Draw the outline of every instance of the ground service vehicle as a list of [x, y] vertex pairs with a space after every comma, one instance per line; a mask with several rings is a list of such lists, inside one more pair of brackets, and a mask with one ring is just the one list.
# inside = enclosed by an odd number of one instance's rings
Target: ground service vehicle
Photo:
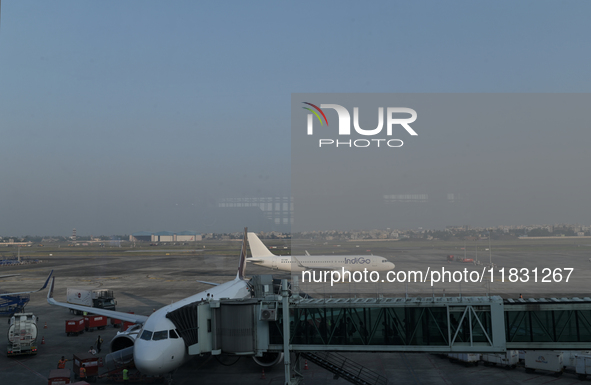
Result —
[[481, 355], [481, 359], [485, 365], [498, 365], [503, 366], [508, 369], [515, 368], [519, 362], [519, 352], [516, 350], [507, 350], [507, 353], [490, 353]]
[[31, 313], [17, 313], [11, 318], [8, 333], [7, 356], [24, 355], [33, 355], [37, 354], [37, 346], [36, 342], [38, 333], [36, 321], [36, 317]]
[[66, 320], [66, 327], [65, 325], [67, 337], [72, 335], [76, 336], [83, 333], [85, 330], [85, 323], [84, 318], [76, 318], [78, 319], [74, 319]]
[[53, 369], [52, 371], [51, 369], [48, 379], [48, 385], [61, 385], [70, 384], [70, 378], [71, 374], [69, 369]]
[[563, 362], [563, 353], [559, 352], [542, 350], [527, 350], [525, 354], [525, 361], [526, 373], [531, 373], [537, 370], [542, 370], [552, 372], [559, 374], [563, 372], [564, 367]]
[[[104, 289], [67, 288], [67, 303], [98, 308], [116, 311], [116, 302], [112, 291]], [[81, 312], [74, 310], [75, 314], [81, 314]]]
[[472, 365], [477, 366], [479, 361], [480, 361], [480, 354], [468, 353], [451, 353], [447, 354], [448, 357], [450, 362], [458, 363], [462, 363], [466, 366]]
[[108, 317], [99, 315], [89, 315], [84, 317], [85, 329], [87, 331], [92, 331], [93, 329], [104, 330], [107, 325]]
[[591, 374], [591, 355], [588, 355], [582, 354], [577, 356], [576, 357], [576, 373], [577, 373], [580, 380], [584, 380], [587, 376], [589, 374]]
[[90, 353], [79, 353], [74, 355], [73, 356], [73, 364], [74, 378], [78, 380], [79, 378], [80, 368], [83, 367], [86, 369], [86, 380], [89, 382], [94, 382], [99, 374], [99, 368], [102, 364], [101, 359], [97, 356], [93, 355]]
[[122, 326], [122, 321], [119, 319], [110, 317], [110, 323], [114, 328], [118, 328]]

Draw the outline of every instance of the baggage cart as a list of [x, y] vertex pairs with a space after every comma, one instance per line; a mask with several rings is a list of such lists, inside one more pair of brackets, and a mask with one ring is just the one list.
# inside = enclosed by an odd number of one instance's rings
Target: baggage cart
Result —
[[65, 323], [66, 335], [69, 336], [78, 336], [78, 335], [83, 333], [85, 329], [85, 322], [83, 318], [78, 318], [74, 319], [66, 320]]
[[99, 315], [89, 315], [84, 317], [85, 329], [87, 331], [92, 331], [95, 329], [102, 330], [106, 328], [108, 317]]
[[51, 370], [48, 379], [48, 385], [61, 385], [70, 384], [70, 379], [71, 373], [69, 369], [53, 369], [55, 370]]
[[543, 370], [560, 374], [563, 372], [563, 354], [556, 352], [544, 350], [527, 350], [525, 354], [525, 364], [526, 372], [531, 373], [537, 370]]
[[86, 379], [81, 379], [89, 382], [94, 382], [99, 374], [99, 367], [102, 366], [102, 360], [97, 356], [93, 355], [90, 353], [80, 353], [73, 355], [73, 364], [74, 378], [79, 380], [80, 367], [84, 367], [86, 370]]
[[448, 356], [450, 362], [458, 363], [459, 362], [463, 363], [466, 366], [472, 365], [477, 366], [479, 361], [480, 361], [480, 354], [466, 353], [449, 353]]
[[576, 358], [576, 365], [575, 369], [579, 379], [584, 381], [588, 374], [591, 374], [591, 355], [583, 354], [582, 355], [578, 355]]
[[122, 326], [122, 321], [120, 319], [112, 318], [110, 319], [110, 323], [114, 328], [118, 328]]
[[505, 353], [489, 354], [482, 354], [482, 360], [486, 366], [494, 365], [493, 366], [499, 365], [503, 366], [508, 369], [515, 368], [519, 362], [519, 352], [516, 350], [509, 350]]
[[126, 331], [129, 328], [135, 325], [135, 323], [134, 322], [124, 321], [121, 329], [122, 331]]

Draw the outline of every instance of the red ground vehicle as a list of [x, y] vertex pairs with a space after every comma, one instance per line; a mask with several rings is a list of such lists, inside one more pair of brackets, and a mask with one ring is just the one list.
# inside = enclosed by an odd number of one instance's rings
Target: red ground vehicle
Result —
[[447, 261], [453, 261], [454, 259], [454, 255], [448, 255], [447, 257]]
[[116, 328], [121, 327], [122, 323], [123, 322], [119, 319], [113, 318], [110, 319], [110, 324], [114, 327]]
[[[110, 322], [113, 327], [118, 328], [118, 327], [122, 327], [123, 321], [119, 319], [113, 318], [111, 318]], [[129, 321], [123, 330], [125, 330], [126, 327], [130, 325]], [[134, 314], [134, 312], [127, 312], [130, 314]]]
[[85, 330], [87, 331], [91, 331], [95, 328], [99, 330], [104, 330], [107, 325], [107, 323], [108, 317], [104, 316], [96, 315], [89, 315], [84, 317], [85, 326]]
[[99, 372], [99, 366], [102, 366], [102, 360], [97, 356], [93, 355], [89, 353], [79, 353], [74, 355], [73, 356], [73, 365], [74, 377], [77, 381], [79, 379], [80, 367], [83, 366], [86, 370], [86, 379], [80, 379], [89, 382], [94, 382], [98, 376]]
[[48, 385], [61, 385], [70, 384], [70, 373], [71, 373], [69, 369], [53, 369], [55, 370], [51, 370], [48, 379]]
[[128, 330], [126, 329], [132, 326], [136, 324], [133, 322], [124, 321], [123, 323], [122, 330], [123, 331]]
[[85, 323], [84, 318], [75, 318], [77, 319], [66, 320], [65, 325], [66, 332], [67, 336], [71, 336], [72, 335], [76, 336], [83, 333], [85, 329]]

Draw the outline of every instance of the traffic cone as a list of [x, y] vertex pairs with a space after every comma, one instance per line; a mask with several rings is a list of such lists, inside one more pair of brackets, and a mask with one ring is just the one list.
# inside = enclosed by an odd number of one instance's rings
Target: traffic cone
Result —
[[45, 340], [43, 335], [42, 338], [41, 344], [44, 345], [45, 344]]
[[44, 329], [47, 329], [48, 328], [47, 323], [48, 322], [45, 322], [44, 327]]
[[304, 370], [308, 370], [309, 369], [308, 364], [306, 359], [305, 362]]
[[264, 367], [262, 370], [261, 379], [266, 379], [265, 374]]

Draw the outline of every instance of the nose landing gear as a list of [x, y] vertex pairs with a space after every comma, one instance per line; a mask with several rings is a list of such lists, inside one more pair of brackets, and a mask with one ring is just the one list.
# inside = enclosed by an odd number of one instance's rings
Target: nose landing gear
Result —
[[174, 371], [170, 372], [166, 375], [164, 379], [164, 383], [167, 385], [173, 385], [173, 376], [176, 371], [175, 369]]

